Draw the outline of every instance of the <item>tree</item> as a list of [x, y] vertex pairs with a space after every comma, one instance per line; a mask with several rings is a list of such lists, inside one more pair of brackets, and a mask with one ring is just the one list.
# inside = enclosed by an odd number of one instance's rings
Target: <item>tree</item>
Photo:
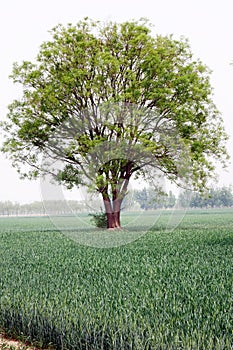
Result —
[[173, 208], [175, 206], [176, 202], [176, 198], [174, 194], [173, 194], [171, 190], [170, 190], [166, 198], [165, 197], [165, 202], [164, 204], [165, 208]]
[[140, 190], [136, 191], [135, 196], [137, 201], [140, 205], [141, 209], [147, 210], [152, 208], [151, 207], [152, 203], [151, 202], [151, 198], [149, 197], [149, 193], [148, 189], [144, 187], [142, 190]]
[[232, 186], [226, 187], [225, 186], [220, 190], [221, 196], [221, 201], [223, 206], [232, 207], [233, 205], [233, 197]]
[[[132, 176], [148, 176], [152, 169], [157, 169], [172, 181], [201, 189], [205, 187], [208, 178], [213, 172], [215, 159], [227, 159], [225, 144], [226, 138], [221, 117], [212, 101], [212, 91], [209, 80], [210, 73], [207, 67], [193, 57], [187, 39], [176, 40], [171, 36], [152, 36], [151, 29], [146, 20], [130, 21], [119, 24], [111, 22], [104, 24], [85, 19], [74, 26], [70, 24], [66, 27], [59, 25], [51, 30], [52, 40], [42, 44], [35, 63], [26, 62], [14, 65], [12, 76], [14, 82], [22, 85], [23, 91], [22, 98], [13, 102], [9, 107], [8, 119], [4, 126], [6, 137], [2, 150], [8, 154], [19, 171], [22, 177], [34, 178], [49, 173], [55, 181], [65, 184], [68, 188], [81, 185], [87, 186], [101, 194], [108, 221], [108, 228], [120, 227], [120, 216], [121, 204], [127, 192], [128, 183]], [[40, 155], [44, 154], [43, 162]]]
[[165, 192], [161, 192], [160, 188], [155, 189], [155, 188], [151, 186], [149, 187], [144, 187], [143, 189], [135, 191], [134, 196], [136, 200], [139, 204], [141, 209], [146, 210], [151, 210], [160, 208], [165, 207], [169, 207], [169, 201], [168, 201], [171, 195], [170, 191], [168, 196]]
[[230, 186], [228, 187], [224, 186], [220, 188], [214, 188], [212, 187], [209, 189], [204, 193], [203, 194], [186, 191], [185, 192], [180, 194], [178, 199], [181, 207], [201, 208], [210, 207], [212, 208], [217, 207], [232, 207], [233, 205], [233, 198], [232, 187]]

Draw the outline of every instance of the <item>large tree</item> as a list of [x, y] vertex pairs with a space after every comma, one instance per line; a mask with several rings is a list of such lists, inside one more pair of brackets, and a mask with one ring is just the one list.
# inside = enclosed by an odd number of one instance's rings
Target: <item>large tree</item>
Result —
[[[225, 146], [226, 135], [224, 131], [222, 120], [212, 100], [212, 90], [209, 79], [210, 73], [207, 67], [198, 60], [193, 58], [188, 42], [184, 39], [176, 40], [171, 36], [152, 36], [150, 25], [144, 20], [127, 22], [118, 24], [112, 22], [103, 24], [86, 19], [76, 25], [58, 26], [51, 31], [52, 39], [41, 46], [35, 63], [26, 62], [14, 65], [12, 76], [14, 82], [23, 85], [22, 98], [13, 102], [9, 107], [8, 121], [3, 125], [7, 133], [3, 149], [11, 158], [13, 163], [22, 175], [32, 178], [48, 173], [56, 180], [70, 188], [74, 186], [85, 185], [100, 193], [103, 199], [108, 221], [108, 228], [120, 227], [120, 216], [121, 204], [127, 192], [128, 182], [133, 175], [146, 177], [153, 169], [157, 169], [173, 181], [185, 183], [199, 189], [205, 188], [208, 177], [213, 172], [215, 159], [219, 159], [223, 162], [227, 157]], [[42, 162], [40, 154], [44, 155]]]

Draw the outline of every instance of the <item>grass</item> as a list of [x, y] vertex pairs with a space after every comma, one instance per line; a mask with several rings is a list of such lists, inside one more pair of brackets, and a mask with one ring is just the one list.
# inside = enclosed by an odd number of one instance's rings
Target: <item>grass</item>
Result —
[[[169, 211], [162, 214], [147, 234], [139, 235], [138, 239], [128, 244], [107, 248], [100, 248], [84, 245], [69, 238], [69, 234], [77, 228], [70, 218], [59, 218], [59, 226], [68, 231], [66, 235], [57, 230], [47, 218], [18, 218], [0, 219], [0, 254], [1, 258], [0, 273], [0, 329], [10, 335], [32, 342], [36, 346], [47, 347], [52, 344], [55, 349], [141, 349], [229, 350], [233, 348], [233, 304], [232, 300], [233, 280], [233, 209], [225, 210], [188, 211], [182, 222], [177, 228], [171, 231], [164, 229], [169, 217]], [[123, 220], [127, 225], [127, 231], [122, 231], [120, 235], [137, 235], [142, 229], [137, 229], [134, 223], [138, 224], [135, 215], [124, 215]], [[87, 239], [88, 233], [93, 239], [93, 230], [88, 229], [87, 217], [82, 218], [83, 227], [79, 230]], [[138, 221], [143, 229], [154, 214], [147, 213]], [[101, 235], [101, 231], [96, 230], [95, 233]]]

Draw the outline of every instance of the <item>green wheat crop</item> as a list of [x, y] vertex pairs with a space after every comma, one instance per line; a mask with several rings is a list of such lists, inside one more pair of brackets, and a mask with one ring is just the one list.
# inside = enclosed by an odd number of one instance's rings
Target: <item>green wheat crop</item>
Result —
[[[5, 218], [0, 220], [0, 330], [17, 337], [21, 336], [39, 346], [45, 347], [52, 343], [55, 349], [118, 349], [142, 349], [227, 350], [233, 349], [233, 209], [227, 210], [188, 211], [181, 224], [173, 231], [164, 230], [163, 226], [166, 220], [166, 214], [162, 221], [139, 239], [129, 244], [107, 249], [82, 246], [54, 228], [48, 218]], [[148, 220], [145, 212], [142, 220]], [[126, 214], [125, 220], [131, 220]]]

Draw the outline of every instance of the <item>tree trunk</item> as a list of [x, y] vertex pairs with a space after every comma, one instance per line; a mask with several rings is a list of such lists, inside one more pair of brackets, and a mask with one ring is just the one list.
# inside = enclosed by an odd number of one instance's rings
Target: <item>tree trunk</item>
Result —
[[112, 212], [108, 213], [108, 212], [106, 213], [107, 217], [107, 228], [110, 229], [117, 229], [121, 228], [120, 221], [120, 211], [118, 212]]
[[117, 229], [121, 228], [120, 221], [120, 209], [122, 200], [116, 199], [112, 204], [109, 197], [110, 196], [103, 196], [104, 205], [107, 218], [107, 228], [110, 229]]
[[110, 229], [114, 229], [116, 228], [116, 224], [115, 220], [114, 213], [110, 212], [111, 213], [106, 213], [107, 217], [107, 228]]
[[121, 228], [120, 220], [120, 216], [121, 206], [122, 200], [118, 199], [116, 199], [115, 201], [114, 199], [113, 206], [113, 214], [115, 223], [115, 227], [117, 228]]

